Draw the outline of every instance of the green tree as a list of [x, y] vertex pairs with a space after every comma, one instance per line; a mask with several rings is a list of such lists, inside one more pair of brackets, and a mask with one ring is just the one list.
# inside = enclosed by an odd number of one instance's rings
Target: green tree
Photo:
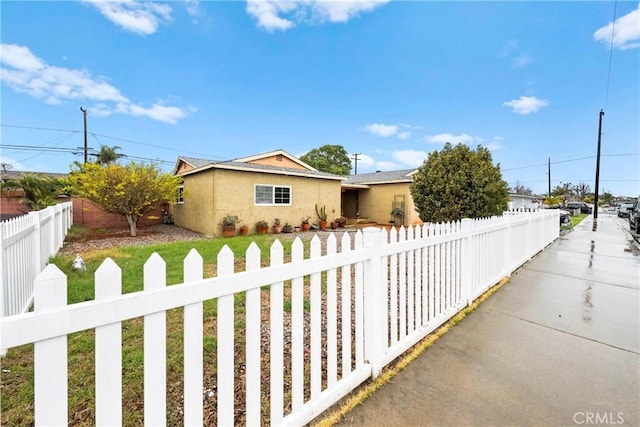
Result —
[[463, 144], [452, 145], [448, 142], [441, 151], [433, 151], [414, 175], [410, 190], [421, 220], [425, 222], [435, 222], [454, 221], [464, 218], [474, 218], [500, 215], [508, 208], [508, 185], [502, 178], [499, 166], [494, 166], [490, 152], [481, 146], [474, 150]]
[[347, 152], [343, 146], [339, 145], [324, 145], [318, 148], [314, 148], [304, 155], [300, 156], [300, 160], [321, 171], [341, 175], [349, 175], [351, 168], [351, 161]]
[[577, 184], [572, 187], [573, 192], [575, 193], [579, 201], [584, 201], [586, 195], [591, 191], [589, 185], [581, 181]]
[[573, 187], [571, 183], [566, 183], [560, 182], [557, 186], [552, 189], [551, 195], [556, 197], [561, 200], [563, 205], [565, 205], [568, 199], [572, 198], [574, 194]]
[[30, 210], [40, 210], [55, 204], [55, 196], [57, 196], [62, 186], [58, 179], [35, 173], [24, 173], [19, 178], [7, 180], [3, 185], [3, 189], [16, 190], [22, 189], [24, 193], [24, 201], [28, 206]]
[[599, 203], [601, 204], [605, 204], [609, 205], [612, 204], [612, 200], [613, 196], [612, 193], [604, 191], [599, 197]]
[[154, 165], [145, 165], [132, 162], [126, 165], [113, 164], [103, 167], [97, 164], [89, 163], [72, 171], [70, 178], [75, 193], [92, 201], [108, 212], [120, 214], [126, 217], [130, 227], [131, 236], [136, 236], [138, 219], [163, 203], [175, 200], [181, 178], [162, 172]]
[[105, 145], [101, 145], [100, 150], [96, 156], [95, 163], [96, 163], [102, 166], [106, 166], [116, 162], [120, 158], [124, 157], [124, 154], [117, 152], [122, 148], [118, 146], [110, 147]]

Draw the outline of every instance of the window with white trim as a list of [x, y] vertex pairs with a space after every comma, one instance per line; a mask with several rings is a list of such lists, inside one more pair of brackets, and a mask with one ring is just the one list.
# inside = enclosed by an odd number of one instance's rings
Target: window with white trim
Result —
[[254, 188], [254, 201], [255, 205], [291, 205], [291, 186], [282, 186], [264, 185], [256, 184]]
[[183, 204], [184, 202], [184, 185], [180, 185], [178, 188], [177, 197], [176, 202], [179, 204]]

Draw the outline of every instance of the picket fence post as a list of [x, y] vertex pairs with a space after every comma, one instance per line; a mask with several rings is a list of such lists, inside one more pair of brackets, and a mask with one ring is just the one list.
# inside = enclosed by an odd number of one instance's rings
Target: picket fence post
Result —
[[382, 368], [383, 339], [382, 332], [384, 330], [383, 325], [387, 320], [385, 315], [386, 311], [383, 306], [383, 284], [381, 275], [382, 265], [380, 251], [381, 247], [380, 230], [374, 227], [368, 227], [363, 230], [364, 240], [364, 247], [371, 248], [371, 256], [369, 260], [365, 261], [363, 271], [365, 287], [364, 292], [364, 335], [365, 347], [364, 345], [365, 358], [371, 366], [372, 370], [372, 378], [376, 378], [380, 375]]
[[[95, 328], [95, 357], [96, 425], [122, 425], [122, 326], [119, 322]], [[100, 301], [120, 296], [122, 292], [121, 270], [111, 258], [107, 258], [95, 272], [95, 300]]]
[[463, 239], [461, 251], [461, 271], [462, 287], [461, 285], [462, 296], [461, 300], [466, 300], [466, 305], [468, 306], [472, 304], [471, 296], [473, 291], [472, 286], [472, 277], [471, 270], [474, 266], [472, 244], [472, 232], [473, 220], [468, 218], [463, 218], [461, 221], [461, 231], [466, 235]]
[[[203, 424], [203, 398], [202, 394], [203, 384], [203, 303], [200, 301], [184, 307], [183, 317], [184, 321], [184, 423], [186, 426]], [[191, 249], [187, 256], [183, 261], [183, 278], [185, 284], [199, 281], [203, 279], [203, 258], [195, 249]]]
[[[281, 425], [283, 420], [284, 400], [284, 361], [283, 357], [284, 343], [284, 335], [283, 326], [284, 316], [283, 312], [284, 294], [284, 283], [280, 281], [271, 284], [269, 293], [270, 303], [270, 398], [270, 421], [271, 425]], [[270, 267], [283, 265], [284, 261], [284, 249], [280, 241], [276, 240], [271, 246], [270, 255]], [[226, 424], [218, 424], [222, 426]]]
[[[234, 302], [234, 294], [217, 297], [217, 304], [217, 404], [218, 426], [234, 426]], [[234, 274], [234, 255], [229, 246], [225, 245], [217, 256], [217, 277], [227, 277]]]
[[[254, 288], [246, 291], [246, 374], [246, 426], [260, 425], [261, 413], [261, 353], [254, 350], [261, 347], [261, 288]], [[259, 248], [255, 242], [252, 242], [246, 252], [246, 271], [258, 271], [261, 267], [261, 253]]]
[[[35, 425], [68, 425], [68, 393], [67, 336], [63, 335], [34, 343], [34, 393]], [[34, 282], [34, 312], [44, 312], [65, 307], [67, 303], [67, 278], [55, 265], [51, 264], [46, 267]]]
[[[144, 330], [143, 334], [144, 356], [144, 421], [146, 425], [161, 426], [166, 425], [166, 312], [162, 311], [153, 313], [144, 316]], [[166, 284], [166, 263], [155, 251], [144, 265], [143, 287], [145, 292], [164, 288]]]

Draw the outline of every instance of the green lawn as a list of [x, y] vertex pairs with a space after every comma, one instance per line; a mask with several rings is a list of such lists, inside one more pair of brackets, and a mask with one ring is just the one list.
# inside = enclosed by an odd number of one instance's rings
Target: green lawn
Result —
[[[191, 249], [195, 248], [204, 259], [205, 278], [215, 276], [216, 257], [223, 245], [228, 245], [236, 256], [236, 271], [244, 270], [244, 254], [251, 242], [255, 242], [263, 254], [263, 262], [268, 262], [269, 249], [275, 238], [269, 235], [253, 235], [222, 239], [206, 239], [148, 246], [120, 247], [82, 254], [87, 267], [86, 271], [75, 271], [71, 265], [75, 256], [57, 256], [50, 260], [68, 276], [68, 303], [75, 303], [94, 299], [94, 272], [107, 257], [111, 257], [122, 270], [123, 294], [143, 290], [143, 265], [152, 253], [157, 252], [167, 263], [167, 285], [181, 283], [183, 275], [183, 260]], [[24, 426], [33, 424], [33, 344], [10, 349], [2, 361], [1, 425]], [[83, 331], [68, 336], [69, 396], [69, 421], [71, 425], [94, 424], [95, 409], [95, 378], [94, 331]], [[128, 425], [143, 425], [143, 323], [141, 318], [122, 321], [123, 357], [123, 424]], [[182, 308], [167, 311], [167, 419], [169, 425], [183, 424], [180, 411], [183, 375], [183, 351]], [[205, 301], [204, 308], [205, 337], [204, 342], [205, 387], [214, 388], [216, 375], [215, 359], [216, 347], [215, 301]], [[236, 295], [237, 324], [244, 321], [244, 295]], [[290, 256], [292, 240], [282, 240], [286, 257]], [[215, 405], [208, 404], [204, 411], [210, 416], [215, 412]], [[238, 337], [237, 348], [244, 351], [243, 337]]]
[[574, 227], [578, 224], [585, 218], [589, 215], [587, 214], [579, 214], [579, 215], [571, 217], [571, 220]]

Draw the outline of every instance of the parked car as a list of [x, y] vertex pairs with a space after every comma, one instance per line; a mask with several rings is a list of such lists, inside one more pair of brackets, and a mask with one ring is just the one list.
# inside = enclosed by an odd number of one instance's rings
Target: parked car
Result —
[[592, 207], [587, 204], [583, 202], [573, 201], [566, 203], [566, 209], [570, 211], [570, 212], [574, 210], [579, 209], [581, 214], [591, 214], [592, 212]]
[[629, 214], [628, 210], [632, 208], [633, 208], [634, 204], [632, 203], [624, 203], [619, 206], [618, 211], [618, 217], [627, 218], [629, 217]]
[[632, 206], [631, 208], [627, 209], [628, 216], [629, 220], [629, 226], [631, 231], [638, 231], [638, 219], [640, 215], [640, 199], [638, 199]]

